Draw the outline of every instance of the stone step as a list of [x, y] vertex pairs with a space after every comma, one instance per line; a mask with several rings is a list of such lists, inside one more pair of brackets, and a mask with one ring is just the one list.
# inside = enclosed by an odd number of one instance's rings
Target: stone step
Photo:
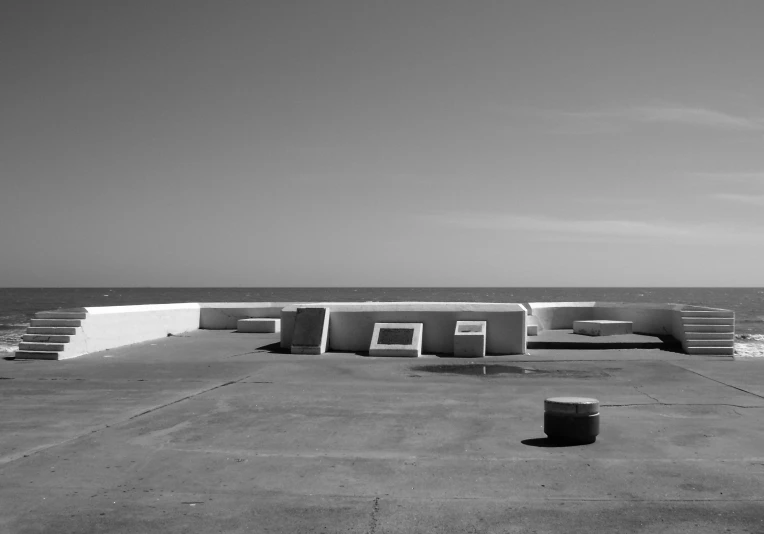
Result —
[[730, 325], [723, 325], [701, 324], [686, 324], [683, 326], [685, 333], [696, 332], [715, 332], [734, 333], [734, 326]]
[[44, 351], [30, 351], [20, 350], [15, 352], [15, 359], [33, 359], [52, 360], [56, 360], [60, 359], [60, 352]]
[[61, 335], [77, 335], [77, 327], [35, 327], [31, 326], [27, 328], [27, 334], [38, 334]]
[[695, 339], [693, 340], [688, 340], [687, 343], [688, 346], [696, 346], [694, 347], [706, 346], [717, 347], [715, 346], [724, 347], [734, 347], [734, 339]]
[[685, 336], [688, 341], [696, 339], [698, 340], [709, 339], [713, 339], [734, 340], [734, 332], [685, 332]]
[[72, 335], [56, 335], [34, 334], [23, 334], [22, 337], [22, 341], [27, 342], [60, 343], [69, 343], [71, 339]]
[[728, 325], [734, 325], [734, 318], [730, 318], [702, 317], [687, 317], [683, 315], [682, 318], [684, 324], [705, 324]]
[[70, 311], [62, 310], [60, 311], [43, 311], [35, 313], [35, 318], [42, 319], [85, 319], [88, 315], [86, 311]]
[[734, 312], [730, 310], [707, 310], [709, 311], [701, 310], [682, 310], [681, 313], [683, 317], [713, 317], [734, 318]]
[[66, 343], [57, 343], [35, 342], [19, 342], [19, 350], [24, 351], [38, 351], [61, 352], [65, 350]]
[[82, 319], [31, 319], [30, 325], [34, 327], [76, 327], [81, 326]]
[[734, 355], [734, 347], [730, 346], [729, 347], [711, 346], [687, 346], [685, 350], [687, 354], [704, 354], [727, 355]]

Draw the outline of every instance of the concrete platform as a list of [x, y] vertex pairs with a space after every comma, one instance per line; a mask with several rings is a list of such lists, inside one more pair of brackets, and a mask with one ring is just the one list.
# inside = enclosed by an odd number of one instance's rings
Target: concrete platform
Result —
[[562, 329], [558, 330], [544, 330], [539, 332], [537, 336], [529, 337], [527, 341], [527, 349], [592, 349], [596, 350], [621, 349], [661, 349], [675, 351], [681, 351], [681, 345], [670, 336], [663, 337], [643, 334], [625, 334], [602, 336], [593, 336], [574, 333], [573, 329]]
[[[326, 532], [393, 533], [426, 532], [694, 532], [762, 532], [764, 528], [764, 363], [680, 354], [659, 350], [531, 350], [531, 355], [487, 358], [482, 360], [422, 358], [416, 360], [362, 357], [350, 354], [294, 355], [273, 351], [279, 344], [277, 335], [202, 331], [57, 362], [0, 360], [0, 532], [145, 532]], [[543, 434], [544, 399], [553, 396], [595, 397], [600, 400], [601, 428], [596, 444], [553, 448]], [[441, 368], [472, 365], [492, 369], [483, 375], [444, 374]], [[494, 373], [496, 365], [506, 365], [507, 374]]]

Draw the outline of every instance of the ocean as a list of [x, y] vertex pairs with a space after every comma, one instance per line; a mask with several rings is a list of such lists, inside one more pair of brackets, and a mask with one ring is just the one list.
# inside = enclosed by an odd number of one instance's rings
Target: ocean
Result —
[[700, 305], [730, 309], [736, 312], [736, 334], [764, 335], [764, 288], [503, 288], [0, 288], [0, 352], [14, 352], [34, 312], [61, 308], [183, 302], [332, 301], [419, 301], [442, 302], [449, 301], [482, 302], [593, 301], [674, 303]]

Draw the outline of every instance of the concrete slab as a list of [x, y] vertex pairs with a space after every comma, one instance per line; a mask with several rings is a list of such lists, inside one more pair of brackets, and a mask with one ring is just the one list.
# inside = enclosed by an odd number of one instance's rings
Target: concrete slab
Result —
[[[296, 355], [280, 352], [277, 336], [203, 331], [60, 362], [0, 362], [0, 452], [0, 532], [307, 532], [593, 532], [758, 532], [764, 528], [764, 459], [760, 445], [764, 436], [764, 398], [754, 390], [764, 377], [764, 364], [651, 350], [531, 351], [531, 356], [498, 357], [477, 362], [466, 359], [377, 359], [346, 354]], [[594, 397], [600, 400], [601, 429], [594, 445], [551, 447], [543, 433], [544, 398], [560, 396]], [[433, 372], [437, 366], [500, 365], [529, 369], [533, 372], [463, 376]]]

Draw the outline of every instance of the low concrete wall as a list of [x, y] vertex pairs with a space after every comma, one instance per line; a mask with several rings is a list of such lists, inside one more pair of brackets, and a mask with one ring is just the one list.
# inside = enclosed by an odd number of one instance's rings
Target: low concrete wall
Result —
[[284, 302], [255, 302], [251, 303], [199, 303], [200, 308], [199, 325], [200, 329], [236, 329], [238, 320], [249, 318], [280, 318], [281, 309], [292, 303]]
[[594, 319], [594, 313], [593, 308], [596, 302], [554, 302], [550, 303], [529, 303], [529, 308], [528, 313], [538, 318], [540, 323], [544, 329], [572, 329], [574, 320], [589, 320]]
[[456, 321], [487, 321], [486, 354], [524, 354], [526, 350], [526, 308], [519, 304], [489, 303], [368, 302], [364, 303], [321, 303], [299, 304], [287, 306], [282, 310], [281, 346], [288, 349], [291, 345], [294, 319], [298, 307], [313, 306], [329, 307], [331, 313], [329, 328], [328, 350], [335, 351], [362, 352], [369, 349], [375, 323], [423, 323], [422, 352], [432, 354], [453, 354], [453, 334]]
[[681, 317], [681, 310], [685, 306], [678, 304], [632, 303], [602, 302], [554, 302], [550, 303], [529, 303], [529, 313], [536, 317], [545, 329], [573, 329], [573, 322], [577, 320], [594, 320], [598, 319], [628, 321], [633, 322], [633, 332], [639, 334], [662, 335], [669, 335], [681, 342], [685, 342], [684, 328]]
[[81, 332], [72, 340], [86, 353], [93, 352], [165, 337], [169, 334], [179, 334], [199, 329], [199, 315], [200, 305], [196, 303], [182, 303], [180, 304], [168, 304], [85, 308], [88, 314], [82, 322]]

